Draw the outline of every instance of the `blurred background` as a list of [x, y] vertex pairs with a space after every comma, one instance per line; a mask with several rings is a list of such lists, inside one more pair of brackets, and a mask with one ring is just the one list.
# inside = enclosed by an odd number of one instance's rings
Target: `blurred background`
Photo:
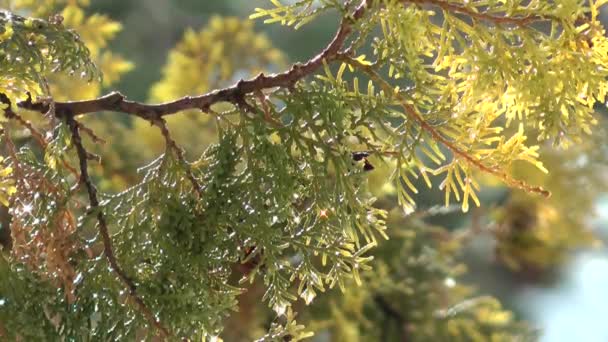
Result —
[[[504, 308], [513, 311], [516, 318], [526, 320], [540, 332], [540, 341], [555, 342], [578, 340], [592, 342], [608, 341], [608, 326], [604, 321], [608, 313], [608, 253], [603, 246], [608, 239], [608, 199], [605, 182], [608, 153], [603, 132], [607, 125], [602, 119], [591, 141], [561, 152], [555, 152], [547, 145], [544, 162], [552, 172], [549, 176], [540, 176], [526, 169], [516, 171], [531, 178], [533, 184], [545, 184], [555, 195], [549, 200], [535, 198], [506, 189], [493, 180], [486, 180], [482, 207], [466, 215], [457, 208], [434, 207], [442, 202], [442, 193], [431, 191], [419, 195], [420, 212], [407, 217], [395, 214], [392, 224], [399, 229], [407, 225], [405, 231], [441, 227], [456, 236], [465, 250], [454, 255], [455, 261], [448, 264], [466, 268], [456, 280], [446, 276], [444, 285], [450, 288], [461, 282], [474, 286], [476, 295], [489, 295], [500, 299]], [[163, 70], [168, 63], [169, 51], [181, 42], [187, 29], [199, 32], [219, 16], [231, 16], [246, 20], [256, 7], [270, 6], [267, 0], [130, 0], [114, 1], [92, 0], [85, 13], [101, 13], [122, 24], [122, 30], [111, 39], [107, 48], [131, 63], [116, 83], [106, 85], [107, 89], [119, 90], [131, 99], [146, 101], [172, 99]], [[255, 22], [252, 30], [265, 34], [269, 42], [259, 45], [247, 40], [231, 56], [230, 77], [218, 77], [197, 89], [202, 91], [224, 85], [263, 69], [278, 70], [292, 62], [306, 60], [323, 48], [335, 32], [338, 22], [336, 16], [326, 15], [298, 30]], [[154, 155], [147, 147], [163, 145], [155, 132], [119, 116], [110, 116], [91, 124], [101, 130], [119, 122], [124, 126], [124, 137], [129, 137], [129, 130], [138, 129], [141, 142], [133, 142], [131, 147], [112, 153], [105, 151], [106, 167], [101, 172], [111, 174], [111, 184], [102, 185], [107, 190], [118, 190], [133, 182], [133, 176], [125, 171], [142, 165]], [[194, 156], [210, 141], [204, 137], [206, 122], [194, 125], [187, 119], [170, 123]], [[389, 209], [393, 208], [394, 197], [382, 180], [386, 175], [380, 166], [370, 181], [380, 197], [379, 205]], [[332, 299], [330, 319], [338, 324], [340, 310], [345, 316], [352, 315], [355, 309], [339, 309], [354, 303], [347, 302]], [[267, 59], [260, 67], [252, 65], [246, 56], [250, 48]], [[253, 312], [241, 311], [237, 325], [257, 315]], [[317, 334], [316, 340], [338, 340], [335, 333]], [[238, 30], [223, 37], [220, 30], [211, 38], [231, 41]], [[410, 305], [397, 299], [391, 303], [396, 309]], [[317, 331], [324, 332], [323, 322], [315, 322]], [[605, 108], [598, 108], [598, 117], [607, 116]], [[216, 27], [230, 24], [216, 20]], [[427, 292], [415, 292], [414, 296], [423, 296]], [[281, 56], [274, 54], [274, 48], [282, 52]], [[361, 325], [352, 324], [349, 328], [358, 329]], [[204, 50], [206, 42], [201, 42], [199, 47]], [[197, 71], [183, 70], [185, 74]], [[158, 85], [162, 79], [166, 86]], [[314, 316], [314, 304], [310, 315]]]

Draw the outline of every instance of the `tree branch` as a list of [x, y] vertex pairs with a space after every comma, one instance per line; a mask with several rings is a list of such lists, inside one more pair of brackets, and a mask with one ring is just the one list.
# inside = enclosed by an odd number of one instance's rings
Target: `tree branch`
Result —
[[[187, 96], [170, 102], [158, 104], [148, 104], [127, 100], [125, 96], [116, 92], [91, 100], [68, 102], [54, 102], [54, 113], [57, 118], [64, 119], [71, 129], [72, 141], [78, 156], [80, 172], [80, 183], [85, 185], [88, 195], [91, 211], [95, 212], [103, 242], [104, 254], [112, 270], [118, 277], [120, 281], [128, 290], [128, 294], [151, 325], [155, 327], [163, 339], [170, 336], [169, 331], [157, 320], [152, 312], [137, 293], [135, 284], [118, 263], [114, 252], [106, 218], [101, 209], [96, 187], [91, 180], [88, 170], [88, 160], [90, 155], [82, 143], [81, 131], [91, 134], [74, 118], [78, 115], [88, 114], [103, 111], [121, 112], [139, 117], [159, 125], [169, 147], [175, 150], [180, 161], [184, 161], [181, 151], [170, 136], [163, 117], [191, 109], [198, 109], [203, 112], [208, 111], [213, 104], [221, 102], [229, 102], [238, 106], [245, 101], [245, 95], [258, 93], [265, 89], [276, 88], [291, 88], [300, 80], [316, 72], [324, 63], [337, 59], [352, 30], [352, 24], [358, 19], [362, 18], [368, 6], [368, 0], [362, 0], [350, 16], [343, 18], [333, 39], [322, 52], [303, 64], [297, 63], [285, 72], [268, 76], [261, 74], [251, 80], [242, 80], [230, 87], [214, 91], [198, 96]], [[19, 108], [45, 113], [49, 111], [50, 104], [46, 102], [33, 102], [31, 97], [16, 104]], [[15, 113], [10, 109], [10, 101], [4, 94], [0, 94], [0, 100], [9, 105], [9, 114]], [[188, 174], [194, 186], [199, 186], [192, 174]], [[197, 192], [202, 195], [201, 188], [196, 188]]]
[[[232, 86], [196, 96], [188, 96], [165, 103], [151, 104], [127, 100], [126, 96], [118, 92], [113, 92], [99, 98], [90, 100], [67, 102], [55, 102], [55, 115], [60, 118], [70, 115], [79, 115], [105, 111], [120, 112], [140, 117], [151, 121], [186, 110], [197, 109], [205, 112], [214, 104], [222, 102], [237, 104], [247, 95], [256, 93], [266, 89], [277, 88], [291, 88], [300, 80], [315, 73], [325, 62], [335, 61], [352, 30], [352, 23], [363, 17], [368, 6], [374, 0], [362, 0], [350, 16], [343, 19], [333, 39], [323, 51], [303, 64], [297, 63], [284, 72], [267, 76], [262, 73], [256, 77], [248, 80], [242, 80]], [[439, 7], [446, 11], [463, 14], [474, 19], [492, 22], [498, 25], [509, 24], [524, 26], [536, 21], [558, 19], [548, 16], [531, 15], [520, 17], [499, 16], [477, 11], [442, 0], [402, 0], [403, 3], [426, 4]], [[34, 102], [30, 99], [17, 103], [20, 108], [46, 113], [49, 109], [49, 104], [44, 102]]]
[[[198, 96], [188, 96], [169, 102], [158, 104], [147, 104], [135, 101], [130, 101], [117, 91], [96, 99], [83, 101], [65, 102], [55, 102], [55, 115], [60, 118], [104, 111], [120, 112], [140, 117], [147, 120], [153, 121], [178, 112], [191, 109], [198, 109], [205, 112], [214, 104], [222, 102], [229, 102], [235, 104], [241, 102], [244, 96], [266, 89], [281, 87], [286, 88], [291, 88], [300, 80], [314, 73], [326, 62], [333, 61], [343, 48], [346, 41], [352, 30], [352, 25], [355, 20], [362, 18], [368, 6], [368, 0], [362, 0], [350, 17], [344, 17], [333, 39], [322, 52], [303, 64], [299, 63], [294, 64], [289, 70], [278, 74], [267, 76], [262, 73], [252, 79], [240, 81], [234, 85], [226, 88], [217, 90]], [[18, 107], [43, 113], [47, 112], [50, 104], [42, 102], [34, 102], [30, 99], [17, 103]]]
[[119, 279], [128, 290], [128, 294], [151, 325], [155, 327], [161, 337], [165, 339], [170, 336], [168, 330], [156, 319], [154, 315], [137, 293], [135, 284], [120, 266], [113, 251], [112, 242], [105, 216], [100, 209], [100, 203], [97, 194], [97, 190], [90, 177], [88, 171], [88, 153], [82, 142], [79, 123], [75, 120], [73, 115], [66, 115], [66, 121], [71, 130], [72, 136], [72, 142], [76, 149], [79, 161], [80, 171], [80, 182], [86, 186], [90, 204], [90, 208], [92, 212], [97, 212], [96, 216], [99, 226], [99, 230], [103, 240], [104, 254], [111, 268], [117, 275]]

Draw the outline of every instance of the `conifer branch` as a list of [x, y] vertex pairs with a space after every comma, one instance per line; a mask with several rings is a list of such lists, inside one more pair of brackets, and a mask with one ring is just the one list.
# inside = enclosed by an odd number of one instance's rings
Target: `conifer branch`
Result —
[[427, 122], [413, 105], [409, 104], [402, 94], [394, 91], [393, 87], [379, 75], [370, 65], [366, 65], [346, 55], [339, 55], [340, 59], [363, 72], [380, 85], [386, 94], [393, 94], [401, 107], [402, 107], [407, 115], [420, 125], [420, 127], [433, 137], [436, 141], [442, 144], [452, 152], [455, 157], [461, 158], [478, 169], [483, 172], [497, 177], [509, 186], [523, 190], [530, 193], [536, 193], [549, 198], [551, 194], [548, 190], [538, 186], [533, 186], [521, 180], [515, 179], [499, 168], [488, 166], [481, 161], [460, 148], [437, 131], [432, 125]]
[[[230, 87], [217, 90], [198, 96], [188, 96], [169, 102], [158, 104], [149, 104], [127, 100], [125, 96], [117, 92], [92, 100], [55, 103], [55, 116], [62, 118], [104, 111], [122, 112], [145, 119], [160, 127], [169, 148], [175, 151], [179, 160], [184, 161], [183, 152], [171, 137], [163, 117], [191, 109], [198, 109], [206, 113], [214, 103], [228, 102], [240, 107], [246, 104], [245, 95], [260, 95], [262, 90], [274, 88], [291, 88], [300, 80], [314, 73], [325, 63], [337, 60], [343, 60], [359, 68], [382, 84], [383, 88], [391, 88], [373, 69], [348, 57], [349, 49], [342, 50], [352, 30], [353, 21], [362, 18], [369, 4], [369, 0], [362, 0], [351, 15], [343, 19], [333, 39], [322, 52], [303, 64], [297, 63], [285, 72], [268, 76], [262, 73], [250, 80], [242, 80]], [[531, 192], [549, 196], [549, 192], [542, 188], [529, 185], [522, 181], [514, 179], [501, 170], [487, 166], [450, 142], [423, 119], [414, 107], [406, 103], [405, 99], [396, 94], [406, 113], [417, 121], [421, 127], [435, 139], [451, 150], [454, 155], [460, 157], [484, 172], [497, 176], [509, 185]], [[525, 26], [535, 21], [556, 19], [551, 17], [534, 15], [519, 17], [499, 16], [474, 10], [441, 0], [403, 0], [403, 3], [426, 4], [439, 7], [446, 11], [463, 14], [475, 19], [492, 22], [498, 25], [505, 24], [513, 24], [519, 26]], [[34, 102], [30, 98], [17, 104], [21, 108], [47, 113], [49, 106], [47, 102]], [[190, 172], [188, 176], [196, 190], [200, 192], [200, 187]]]
[[[81, 219], [94, 221], [98, 252], [85, 248], [86, 255], [66, 253], [65, 260], [77, 263], [103, 252], [106, 260], [97, 259], [85, 277], [110, 277], [115, 287], [106, 292], [103, 283], [91, 282], [78, 299], [78, 313], [61, 303], [51, 306], [52, 295], [63, 294], [57, 284], [36, 281], [55, 271], [43, 268], [26, 279], [31, 269], [16, 267], [0, 285], [25, 284], [0, 312], [0, 341], [16, 332], [64, 340], [108, 333], [109, 338], [136, 338], [143, 329], [163, 340], [209, 338], [222, 328], [231, 308], [237, 307], [247, 286], [232, 279], [259, 281], [265, 292], [262, 298], [277, 313], [264, 339], [298, 339], [308, 336], [292, 318], [298, 296], [308, 304], [317, 294], [335, 286], [344, 289], [347, 278], [361, 283], [359, 272], [368, 270], [376, 235], [396, 237], [403, 248], [380, 249], [378, 255], [418, 255], [419, 246], [446, 242], [463, 243], [478, 229], [474, 212], [472, 233], [453, 237], [441, 230], [420, 225], [425, 234], [384, 233], [394, 223], [388, 212], [392, 205], [402, 205], [406, 215], [417, 206], [413, 193], [419, 194], [415, 177], [433, 187], [427, 175], [446, 176], [439, 189], [446, 189], [446, 213], [452, 192], [466, 213], [470, 199], [481, 205], [476, 192], [483, 191], [473, 176], [478, 171], [495, 176], [511, 187], [547, 196], [550, 192], [514, 178], [507, 168], [515, 161], [524, 161], [543, 169], [537, 146], [527, 146], [527, 128], [543, 131], [539, 138], [575, 138], [595, 122], [590, 111], [606, 94], [606, 42], [600, 34], [596, 8], [590, 5], [561, 14], [558, 2], [523, 1], [513, 7], [482, 1], [430, 0], [333, 0], [318, 6], [314, 0], [302, 0], [287, 4], [275, 0], [273, 9], [256, 9], [255, 17], [298, 28], [323, 11], [337, 10], [339, 17], [333, 39], [312, 57], [279, 73], [244, 79], [223, 89], [180, 97], [196, 84], [207, 90], [210, 83], [226, 81], [235, 65], [247, 72], [282, 60], [279, 50], [269, 48], [264, 36], [251, 33], [250, 21], [240, 24], [238, 18], [216, 19], [193, 40], [189, 32], [171, 54], [194, 50], [187, 58], [168, 62], [163, 79], [152, 90], [155, 97], [171, 101], [157, 104], [129, 100], [117, 91], [86, 101], [54, 102], [45, 79], [56, 56], [62, 71], [74, 72], [70, 60], [83, 60], [83, 77], [94, 60], [81, 43], [11, 46], [11, 57], [39, 53], [41, 58], [12, 60], [21, 64], [4, 79], [25, 79], [30, 83], [0, 91], [0, 112], [15, 123], [4, 125], [8, 158], [0, 167], [0, 204], [12, 206], [13, 232], [24, 226], [23, 242], [34, 241], [69, 201], [86, 199], [76, 207]], [[78, 116], [105, 111], [121, 112], [155, 125], [164, 137], [165, 153], [143, 168], [144, 176], [119, 194], [99, 194], [89, 162], [98, 158], [82, 143], [87, 135], [96, 142], [104, 142]], [[432, 259], [404, 264], [394, 257], [364, 279], [420, 272], [408, 290], [431, 300], [420, 303], [420, 308], [397, 310], [379, 293], [356, 305], [375, 306], [384, 326], [372, 326], [362, 318], [352, 323], [373, 328], [373, 335], [362, 330], [362, 336], [393, 336], [405, 341], [412, 337], [411, 310], [432, 313], [449, 302], [462, 301], [453, 273], [452, 253], [432, 245]], [[194, 165], [187, 160], [185, 150], [174, 138], [165, 117], [187, 110], [216, 117], [218, 138]], [[389, 172], [396, 185], [377, 190], [398, 195], [375, 203], [368, 191], [378, 187], [363, 174], [385, 159], [396, 161], [377, 171]], [[531, 208], [521, 199], [510, 199], [509, 207], [526, 206], [524, 215], [508, 207], [500, 224], [518, 233], [518, 222], [542, 211], [560, 212], [560, 205]], [[14, 126], [27, 128], [45, 151], [43, 161], [38, 148], [17, 151], [9, 136]], [[3, 22], [18, 22], [12, 42], [18, 42], [45, 22], [13, 19], [7, 14]], [[51, 136], [17, 114], [19, 108], [42, 114], [50, 123]], [[487, 310], [503, 315], [497, 303], [476, 301], [440, 311]], [[231, 55], [204, 56], [228, 30], [245, 38], [223, 41]], [[221, 76], [204, 72], [189, 79], [194, 59], [206, 70], [222, 70]], [[510, 136], [503, 118], [522, 121], [520, 132]], [[208, 138], [193, 126], [194, 134], [192, 147], [208, 143]], [[370, 283], [370, 289], [401, 284], [402, 278]], [[429, 335], [443, 336], [446, 320], [433, 320], [434, 329]], [[546, 24], [565, 32], [558, 40], [541, 29]], [[435, 211], [434, 207], [406, 219], [414, 224]], [[472, 321], [470, 334], [486, 334], [482, 322]], [[82, 334], [92, 312], [103, 319]], [[593, 11], [592, 17], [581, 23], [574, 13]], [[518, 326], [506, 319], [499, 333]], [[372, 49], [376, 64], [359, 53]], [[230, 110], [217, 114], [215, 104], [229, 105]], [[517, 254], [513, 263], [535, 265]], [[46, 188], [28, 186], [29, 179], [39, 180]], [[367, 92], [359, 87], [360, 76], [368, 80]], [[519, 247], [497, 246], [497, 254]], [[17, 103], [28, 90], [37, 95]], [[444, 281], [446, 290], [426, 285]], [[73, 177], [56, 168], [60, 161]], [[75, 46], [84, 48], [78, 53], [65, 52]], [[331, 314], [337, 317], [343, 313], [336, 305]], [[118, 154], [136, 152], [134, 145]], [[62, 48], [50, 54], [47, 45]], [[81, 275], [68, 285], [79, 286]], [[30, 317], [41, 323], [39, 333]], [[69, 230], [66, 238], [79, 238]], [[410, 86], [401, 92], [396, 84]], [[60, 26], [59, 18], [48, 22]], [[368, 159], [376, 154], [388, 158]], [[41, 79], [39, 88], [30, 84]], [[205, 131], [211, 123], [202, 121]], [[497, 233], [498, 242], [507, 240]]]
[[[250, 80], [242, 80], [230, 87], [217, 90], [198, 96], [188, 96], [169, 102], [158, 104], [149, 104], [127, 100], [125, 96], [118, 92], [113, 92], [97, 99], [71, 102], [55, 102], [55, 111], [57, 118], [70, 117], [104, 111], [120, 112], [136, 116], [154, 123], [158, 123], [169, 147], [176, 151], [179, 159], [185, 161], [180, 149], [171, 138], [163, 118], [185, 110], [198, 109], [204, 112], [209, 111], [212, 105], [221, 102], [228, 102], [240, 107], [246, 104], [245, 95], [259, 95], [262, 90], [276, 88], [291, 88], [300, 80], [315, 73], [324, 63], [341, 60], [356, 66], [380, 83], [389, 94], [392, 88], [370, 67], [348, 57], [350, 50], [343, 47], [351, 32], [353, 21], [362, 18], [369, 4], [369, 0], [362, 0], [350, 17], [344, 17], [333, 39], [322, 52], [303, 64], [297, 63], [285, 72], [268, 76], [262, 73]], [[400, 94], [396, 94], [405, 112], [436, 140], [444, 145], [456, 156], [463, 159], [483, 172], [496, 176], [509, 185], [528, 192], [541, 194], [547, 198], [551, 193], [541, 187], [531, 186], [525, 182], [513, 178], [503, 171], [486, 165], [456, 146], [442, 135], [420, 116], [416, 109], [405, 101]], [[479, 12], [441, 0], [402, 0], [406, 3], [427, 4], [437, 6], [447, 11], [463, 14], [475, 19], [493, 22], [498, 25], [503, 24], [513, 24], [524, 27], [534, 21], [554, 19], [546, 16], [530, 16], [520, 17], [498, 16]], [[34, 102], [30, 98], [17, 104], [21, 108], [42, 112], [48, 111], [48, 104], [44, 102]], [[189, 176], [198, 193], [198, 184], [194, 178]]]
[[26, 120], [15, 112], [12, 108], [11, 100], [4, 94], [0, 93], [0, 103], [3, 103], [6, 107], [4, 110], [4, 115], [7, 119], [11, 119], [16, 121], [22, 126], [28, 129], [33, 138], [44, 148], [47, 146], [46, 140], [45, 140], [43, 135], [32, 125], [30, 121]]
[[165, 140], [167, 150], [173, 150], [179, 162], [185, 169], [186, 175], [188, 179], [194, 188], [196, 192], [199, 196], [199, 198], [203, 198], [204, 192], [202, 187], [195, 177], [193, 173], [190, 165], [186, 159], [184, 150], [182, 149], [172, 137], [169, 130], [165, 120], [161, 118], [151, 123], [158, 126]]
[[[4, 115], [7, 119], [12, 120], [29, 130], [30, 134], [43, 150], [49, 145], [43, 134], [34, 127], [30, 121], [25, 119], [14, 111], [12, 108], [12, 103], [5, 94], [0, 93], [0, 103], [5, 104]], [[17, 164], [16, 149], [7, 133], [7, 143], [9, 145], [11, 152], [11, 156], [15, 163]], [[63, 166], [75, 176], [78, 178], [78, 174], [76, 170], [70, 166], [66, 160], [62, 158], [61, 161]], [[89, 153], [88, 155], [89, 159], [97, 160], [101, 157], [95, 157]], [[78, 124], [83, 128], [83, 126], [79, 122]], [[90, 134], [94, 134], [91, 130]]]
[[481, 12], [477, 12], [467, 7], [458, 5], [442, 0], [403, 0], [404, 3], [426, 4], [438, 7], [447, 12], [459, 13], [467, 16], [473, 19], [489, 22], [499, 25], [509, 24], [524, 27], [534, 22], [552, 20], [558, 20], [560, 19], [550, 16], [530, 15], [518, 17], [512, 17], [506, 15], [502, 16]]
[[103, 242], [104, 254], [111, 268], [117, 275], [119, 279], [128, 290], [128, 296], [134, 301], [136, 305], [151, 325], [155, 327], [161, 337], [165, 339], [170, 336], [168, 330], [155, 318], [153, 313], [147, 306], [137, 292], [135, 283], [126, 273], [119, 264], [113, 250], [113, 245], [105, 216], [100, 209], [100, 202], [97, 194], [97, 190], [90, 177], [88, 171], [88, 153], [82, 142], [79, 123], [75, 120], [73, 115], [66, 115], [66, 121], [71, 130], [72, 142], [76, 149], [79, 161], [80, 171], [80, 183], [85, 185], [88, 194], [91, 212], [97, 212], [96, 216], [99, 226], [99, 231], [102, 237]]
[[[151, 121], [186, 110], [198, 109], [204, 112], [209, 110], [212, 105], [222, 102], [227, 102], [238, 105], [246, 95], [253, 94], [265, 89], [278, 88], [291, 88], [300, 80], [315, 73], [326, 62], [335, 60], [344, 46], [352, 30], [353, 22], [362, 18], [368, 6], [368, 0], [362, 0], [350, 16], [343, 19], [333, 39], [322, 52], [303, 64], [297, 63], [285, 72], [267, 76], [261, 73], [256, 77], [248, 80], [242, 80], [232, 86], [214, 91], [198, 96], [188, 96], [169, 102], [158, 104], [148, 104], [127, 100], [125, 96], [118, 92], [113, 92], [104, 96], [91, 100], [68, 102], [55, 102], [55, 112], [57, 117], [75, 116], [103, 111], [121, 112], [127, 114], [136, 116]], [[48, 103], [40, 102], [34, 102], [30, 99], [17, 103], [18, 107], [43, 113], [48, 111], [49, 107]]]
[[[283, 73], [267, 76], [262, 73], [250, 80], [242, 80], [232, 86], [195, 97], [187, 96], [171, 102], [152, 105], [134, 101], [128, 101], [125, 96], [117, 92], [92, 100], [69, 102], [54, 102], [54, 112], [56, 117], [65, 119], [71, 130], [73, 143], [77, 151], [80, 168], [80, 181], [87, 189], [91, 210], [96, 211], [99, 230], [103, 240], [104, 252], [112, 270], [116, 273], [119, 279], [128, 290], [128, 294], [151, 325], [157, 329], [161, 337], [166, 338], [170, 336], [168, 330], [157, 320], [136, 291], [136, 286], [119, 264], [113, 251], [112, 242], [104, 213], [98, 210], [100, 206], [97, 190], [88, 173], [88, 160], [90, 155], [82, 143], [80, 132], [84, 127], [76, 120], [74, 116], [104, 111], [122, 112], [145, 119], [159, 126], [169, 148], [175, 151], [179, 160], [184, 161], [183, 152], [171, 137], [163, 117], [190, 109], [199, 109], [205, 113], [214, 103], [229, 102], [238, 106], [242, 104], [246, 95], [258, 93], [265, 89], [276, 88], [291, 88], [300, 80], [314, 73], [326, 62], [335, 60], [339, 54], [352, 30], [351, 26], [353, 21], [361, 18], [367, 7], [367, 0], [363, 0], [350, 17], [343, 19], [333, 39], [323, 51], [304, 64], [295, 64], [288, 70]], [[18, 107], [43, 113], [49, 112], [48, 102], [33, 102], [31, 98], [18, 103]], [[199, 184], [190, 172], [188, 177], [198, 193], [202, 193]]]

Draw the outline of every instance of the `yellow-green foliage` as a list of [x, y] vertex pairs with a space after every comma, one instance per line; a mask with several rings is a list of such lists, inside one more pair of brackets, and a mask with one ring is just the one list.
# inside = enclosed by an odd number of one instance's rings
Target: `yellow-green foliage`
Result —
[[8, 177], [13, 173], [13, 168], [2, 165], [4, 158], [0, 156], [0, 204], [7, 206], [9, 205], [9, 200], [10, 196], [16, 192], [16, 188], [14, 186], [14, 180]]
[[102, 88], [111, 86], [125, 73], [133, 68], [132, 64], [119, 55], [107, 50], [108, 44], [122, 28], [121, 24], [104, 15], [94, 14], [87, 17], [83, 8], [71, 3], [60, 12], [63, 19], [63, 25], [76, 31], [90, 51], [91, 58], [103, 75], [103, 82], [85, 82], [85, 80], [76, 80], [72, 77], [61, 74], [54, 75], [53, 79], [50, 81], [52, 93], [56, 100], [73, 100], [94, 98], [100, 95]]
[[[605, 101], [608, 52], [604, 30], [598, 20], [598, 9], [604, 2], [593, 2], [590, 7], [583, 1], [556, 2], [533, 1], [524, 5], [519, 2], [472, 2], [454, 3], [459, 12], [448, 11], [448, 7], [403, 6], [403, 1], [385, 1], [375, 4], [383, 8], [376, 13], [382, 29], [382, 39], [374, 42], [376, 60], [373, 65], [388, 67], [387, 80], [380, 79], [380, 74], [370, 75], [385, 96], [412, 106], [410, 112], [401, 114], [404, 120], [419, 121], [411, 112], [417, 112], [439, 132], [455, 150], [463, 151], [474, 160], [482, 161], [489, 170], [508, 169], [511, 164], [519, 160], [525, 161], [545, 170], [538, 158], [538, 147], [527, 143], [527, 134], [539, 139], [551, 139], [566, 146], [572, 141], [579, 141], [598, 122], [593, 116], [593, 104]], [[419, 153], [440, 166], [430, 167], [408, 148], [398, 166], [401, 170], [418, 169], [417, 174], [399, 171], [399, 181], [407, 185], [410, 177], [415, 177], [434, 167], [433, 173], [445, 177], [440, 187], [446, 190], [446, 204], [452, 196], [462, 201], [464, 211], [468, 210], [470, 198], [477, 203], [478, 186], [472, 174], [474, 163], [455, 152], [450, 163], [443, 163], [443, 153], [422, 148]], [[389, 140], [390, 145], [405, 146], [418, 144], [422, 137], [431, 148], [436, 142], [427, 129], [420, 130], [407, 121], [395, 129]], [[297, 10], [309, 6], [310, 1], [302, 1], [290, 6], [274, 1], [275, 10], [257, 10], [255, 17], [268, 16], [271, 20], [289, 24], [298, 18]], [[526, 25], [515, 25], [490, 19], [501, 13], [507, 13], [513, 17], [544, 17], [552, 25], [547, 31]], [[402, 203], [409, 208], [415, 205], [409, 192], [418, 192], [406, 185], [400, 194]], [[521, 128], [509, 137], [502, 131], [514, 122]], [[489, 18], [468, 17], [466, 13], [488, 13]], [[506, 183], [516, 184], [508, 175], [500, 174]], [[357, 85], [344, 87], [357, 93]], [[363, 60], [349, 64], [371, 64]]]
[[[127, 119], [108, 114], [72, 118], [84, 126], [74, 128], [73, 122], [21, 110], [16, 103], [30, 94], [50, 102], [95, 98], [134, 66], [107, 48], [122, 26], [105, 15], [87, 13], [88, 1], [15, 1], [11, 10], [45, 19], [32, 19], [0, 12], [0, 92], [8, 96], [18, 114], [34, 120], [34, 127], [17, 119], [2, 123], [8, 138], [38, 138], [30, 127], [41, 128], [41, 143], [20, 142], [0, 168], [0, 202], [10, 208], [15, 246], [10, 257], [0, 256], [0, 337], [28, 340], [151, 339], [157, 332], [150, 327], [150, 315], [178, 338], [206, 340], [253, 338], [270, 341], [310, 337], [302, 322], [316, 333], [327, 333], [336, 341], [401, 340], [508, 341], [530, 337], [530, 330], [494, 299], [483, 296], [459, 281], [467, 268], [455, 261], [465, 239], [417, 218], [425, 187], [439, 186], [447, 207], [455, 198], [463, 212], [483, 203], [484, 186], [492, 182], [513, 188], [506, 199], [488, 218], [501, 260], [514, 269], [548, 269], [563, 260], [570, 249], [595, 241], [584, 224], [603, 184], [602, 170], [588, 160], [605, 160], [606, 155], [590, 132], [601, 126], [593, 107], [605, 101], [608, 71], [608, 42], [597, 16], [603, 1], [564, 0], [454, 1], [443, 0], [313, 1], [270, 1], [269, 9], [257, 9], [251, 17], [297, 27], [311, 23], [320, 13], [331, 12], [341, 17], [341, 30], [323, 57], [287, 70], [294, 82], [235, 95], [230, 102], [165, 117], [169, 133], [161, 134], [162, 120], [143, 120], [144, 113], [134, 113]], [[283, 70], [286, 58], [246, 19], [213, 17], [202, 30], [188, 29], [169, 55], [160, 80], [150, 88], [150, 101], [163, 102], [231, 86], [240, 80]], [[78, 144], [82, 137], [86, 149], [101, 154], [102, 163], [85, 154], [96, 192], [80, 178], [83, 154]], [[101, 257], [111, 249], [125, 276]], [[237, 309], [252, 312], [253, 318], [232, 312]], [[248, 326], [246, 333], [223, 327]], [[136, 284], [125, 289], [125, 277]], [[98, 233], [107, 224], [109, 236]], [[103, 73], [102, 83], [93, 77]]]
[[63, 8], [70, 5], [86, 7], [90, 4], [90, 0], [10, 0], [6, 6], [12, 11], [25, 12], [33, 17], [42, 18], [47, 18], [57, 13]]
[[264, 20], [265, 24], [279, 22], [283, 25], [294, 26], [296, 29], [314, 20], [319, 14], [328, 9], [338, 6], [337, 1], [324, 1], [317, 5], [314, 0], [300, 0], [291, 5], [286, 5], [277, 0], [269, 0], [276, 7], [272, 9], [258, 8], [255, 9], [255, 13], [250, 16], [250, 19], [255, 19], [263, 17], [270, 17]]
[[49, 22], [41, 20], [21, 17], [9, 12], [0, 12], [0, 59], [0, 92], [19, 98], [27, 91], [34, 95], [46, 93], [46, 77], [53, 72], [63, 71], [72, 74], [77, 74], [88, 81], [92, 81], [97, 74], [95, 66], [90, 58], [90, 53], [76, 33], [65, 28], [59, 19]]

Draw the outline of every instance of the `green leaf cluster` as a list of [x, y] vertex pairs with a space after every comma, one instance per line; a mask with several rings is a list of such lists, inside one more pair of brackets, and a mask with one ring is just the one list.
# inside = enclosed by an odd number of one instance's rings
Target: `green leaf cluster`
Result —
[[0, 76], [0, 92], [13, 95], [18, 94], [23, 97], [22, 93], [28, 91], [35, 95], [48, 92], [46, 84], [46, 77], [55, 72], [66, 72], [72, 74], [78, 74], [89, 81], [100, 76], [90, 57], [90, 53], [76, 32], [64, 28], [59, 17], [51, 21], [22, 17], [3, 10], [0, 14]]

